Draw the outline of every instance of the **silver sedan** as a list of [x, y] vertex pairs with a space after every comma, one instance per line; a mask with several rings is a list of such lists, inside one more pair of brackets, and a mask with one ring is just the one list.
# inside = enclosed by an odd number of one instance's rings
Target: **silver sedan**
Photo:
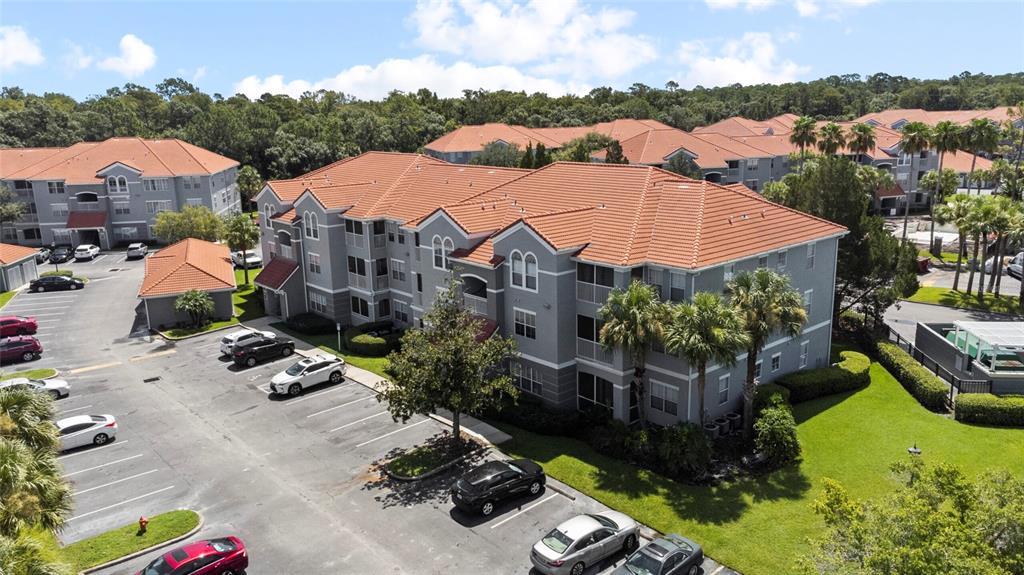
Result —
[[636, 549], [638, 541], [638, 525], [632, 518], [622, 513], [610, 510], [594, 514], [580, 515], [566, 521], [551, 531], [532, 547], [531, 562], [538, 571], [547, 575], [581, 575], [587, 567], [598, 563], [607, 557], [619, 551], [630, 552]]

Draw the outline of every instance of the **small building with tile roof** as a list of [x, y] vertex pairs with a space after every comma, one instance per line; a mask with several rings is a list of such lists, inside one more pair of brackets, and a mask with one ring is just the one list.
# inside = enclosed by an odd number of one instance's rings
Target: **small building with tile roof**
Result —
[[190, 321], [189, 314], [175, 311], [175, 302], [181, 294], [194, 289], [208, 293], [214, 301], [213, 321], [229, 320], [234, 314], [232, 295], [237, 286], [228, 246], [193, 238], [187, 238], [150, 254], [145, 260], [145, 271], [138, 295], [144, 302], [147, 320], [150, 329], [161, 331]]
[[38, 272], [36, 263], [37, 249], [12, 244], [0, 243], [0, 293], [17, 289], [38, 277]]

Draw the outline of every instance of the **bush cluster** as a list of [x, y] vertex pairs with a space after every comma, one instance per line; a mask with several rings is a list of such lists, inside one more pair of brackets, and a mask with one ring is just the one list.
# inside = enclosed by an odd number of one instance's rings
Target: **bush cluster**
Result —
[[[395, 328], [390, 320], [371, 322], [348, 328], [344, 333], [344, 340], [345, 346], [350, 352], [359, 355], [378, 357], [383, 357], [398, 347], [401, 337], [401, 331]], [[368, 332], [385, 332], [380, 335], [372, 335]]]
[[62, 276], [73, 277], [73, 270], [64, 269], [62, 270], [52, 270], [39, 273], [39, 277]]
[[948, 395], [948, 389], [945, 383], [937, 376], [917, 362], [913, 357], [897, 345], [888, 341], [880, 341], [875, 344], [876, 355], [879, 361], [921, 405], [934, 412], [947, 412], [946, 399]]
[[763, 455], [767, 464], [773, 468], [778, 468], [796, 459], [800, 455], [801, 449], [797, 436], [795, 419], [789, 406], [785, 404], [777, 404], [764, 408], [754, 424], [755, 440], [755, 446], [758, 452]]
[[787, 388], [775, 383], [766, 383], [757, 385], [753, 402], [753, 416], [755, 420], [763, 409], [770, 406], [780, 404], [789, 404], [790, 392]]
[[302, 334], [311, 335], [323, 335], [335, 333], [337, 328], [334, 321], [323, 316], [314, 313], [306, 312], [291, 316], [286, 323], [290, 329]]
[[823, 396], [850, 391], [862, 388], [868, 385], [870, 381], [870, 359], [864, 354], [852, 351], [845, 351], [840, 354], [841, 360], [838, 364], [825, 368], [793, 372], [778, 379], [776, 383], [790, 390], [789, 401], [795, 404]]
[[1002, 426], [1009, 426], [1024, 427], [1024, 395], [998, 396], [991, 394], [959, 394], [956, 399], [955, 412], [955, 418], [960, 422]]

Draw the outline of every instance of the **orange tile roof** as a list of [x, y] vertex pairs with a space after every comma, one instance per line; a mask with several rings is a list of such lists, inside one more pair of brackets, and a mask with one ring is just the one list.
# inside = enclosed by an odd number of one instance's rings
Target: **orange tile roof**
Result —
[[934, 125], [941, 121], [950, 121], [964, 126], [974, 119], [985, 118], [999, 123], [1009, 119], [1009, 108], [1004, 106], [986, 110], [927, 111], [922, 109], [893, 109], [867, 114], [856, 120], [864, 122], [872, 120], [888, 127], [901, 120], [923, 122], [930, 125]]
[[[116, 163], [121, 163], [139, 171], [146, 177], [167, 177], [187, 175], [209, 175], [237, 166], [238, 162], [176, 139], [150, 140], [134, 137], [111, 138], [102, 142], [81, 142], [46, 155], [11, 172], [3, 169], [5, 179], [24, 180], [62, 180], [67, 184], [92, 184], [103, 180], [96, 173]], [[0, 160], [6, 160], [6, 154]]]
[[651, 130], [674, 129], [667, 125], [655, 120], [640, 120], [627, 118], [585, 126], [542, 128], [529, 128], [522, 126], [499, 123], [490, 123], [481, 125], [463, 126], [425, 145], [426, 149], [444, 153], [455, 152], [478, 152], [487, 144], [497, 140], [515, 144], [521, 149], [542, 143], [549, 149], [560, 147], [570, 141], [594, 132], [600, 133], [621, 141]]
[[8, 177], [61, 151], [61, 148], [0, 148], [0, 179], [12, 179]]
[[[943, 169], [951, 169], [960, 174], [970, 173], [972, 162], [974, 158], [972, 153], [962, 151], [957, 153], [944, 153], [942, 159], [942, 165]], [[975, 170], [986, 170], [991, 169], [993, 161], [979, 155], [974, 166]]]
[[290, 223], [297, 221], [299, 219], [293, 207], [283, 212], [273, 215], [270, 219], [274, 220]]
[[235, 275], [227, 246], [193, 238], [188, 238], [160, 250], [146, 258], [144, 278], [138, 296], [145, 297], [176, 295], [192, 289], [207, 291], [225, 289], [236, 289]]
[[23, 260], [28, 257], [34, 256], [38, 252], [38, 248], [34, 248], [12, 244], [0, 243], [0, 265], [6, 265]]

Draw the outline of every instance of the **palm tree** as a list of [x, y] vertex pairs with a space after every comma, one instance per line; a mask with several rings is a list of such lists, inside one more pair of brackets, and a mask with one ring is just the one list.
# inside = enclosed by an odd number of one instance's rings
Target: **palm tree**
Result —
[[817, 146], [820, 152], [827, 155], [834, 155], [846, 145], [846, 136], [840, 125], [833, 122], [830, 122], [819, 128]]
[[799, 173], [802, 174], [803, 166], [806, 153], [806, 148], [815, 144], [816, 140], [816, 123], [813, 118], [806, 116], [802, 116], [794, 122], [789, 138], [790, 143], [797, 145], [800, 149], [800, 164]]
[[[955, 155], [960, 148], [961, 142], [961, 129], [958, 125], [950, 121], [939, 121], [932, 131], [930, 144], [938, 155], [938, 167], [937, 174], [941, 176], [942, 172], [944, 156], [947, 152]], [[934, 243], [934, 203], [944, 201], [940, 194], [941, 177], [935, 179], [936, 181], [935, 191], [929, 201], [929, 211], [931, 218], [929, 246], [931, 250]]]
[[28, 534], [22, 534], [17, 537], [0, 537], [0, 570], [11, 575], [70, 575], [72, 571], [68, 565], [58, 562], [54, 550], [48, 548], [37, 539]]
[[1007, 234], [1010, 230], [1012, 217], [1018, 209], [1016, 203], [1006, 196], [992, 196], [993, 209], [993, 216], [990, 222], [990, 231], [996, 234], [995, 250], [992, 273], [990, 275], [987, 290], [991, 294], [994, 288], [995, 296], [999, 295], [1002, 273], [1002, 260], [1004, 253]]
[[726, 285], [726, 292], [730, 295], [731, 303], [742, 314], [748, 338], [747, 354], [747, 371], [744, 386], [744, 436], [749, 439], [753, 426], [753, 402], [756, 385], [755, 380], [757, 358], [770, 336], [776, 333], [791, 337], [798, 336], [807, 320], [807, 314], [802, 296], [790, 286], [790, 278], [767, 268], [761, 268], [751, 272], [740, 272]]
[[967, 235], [971, 229], [974, 206], [975, 200], [966, 194], [956, 194], [949, 197], [944, 204], [939, 206], [935, 212], [935, 219], [943, 224], [949, 223], [954, 225], [958, 231], [958, 255], [954, 279], [953, 290], [957, 292], [962, 268], [963, 255], [966, 250]]
[[[1017, 242], [1024, 240], [1024, 210], [1017, 209], [1011, 217], [1008, 229], [1008, 237]], [[1021, 310], [1024, 311], [1024, 281], [1021, 281], [1018, 296], [1018, 302]]]
[[672, 306], [672, 317], [665, 329], [665, 345], [668, 352], [682, 354], [692, 366], [696, 365], [698, 372], [698, 390], [701, 424], [706, 423], [705, 395], [707, 364], [713, 360], [730, 367], [736, 363], [736, 356], [749, 346], [749, 335], [745, 332], [743, 318], [739, 310], [727, 304], [718, 293], [701, 292], [694, 295], [691, 303], [684, 303]]
[[[974, 203], [970, 219], [970, 226], [974, 236], [973, 263], [968, 281], [967, 293], [972, 293], [975, 271], [979, 272], [979, 286], [984, 283], [984, 266], [987, 249], [987, 235], [990, 223], [993, 218], [991, 196], [986, 197], [977, 197]], [[979, 249], [981, 254], [979, 258]]]
[[0, 535], [7, 537], [16, 537], [18, 533], [29, 528], [41, 528], [51, 532], [59, 531], [72, 507], [71, 486], [63, 480], [61, 468], [56, 459], [54, 451], [34, 450], [18, 439], [0, 438]]
[[646, 359], [648, 350], [652, 344], [662, 339], [664, 334], [664, 324], [668, 317], [667, 307], [659, 298], [653, 286], [634, 280], [626, 290], [613, 289], [598, 313], [605, 322], [599, 333], [599, 341], [605, 349], [620, 348], [630, 357], [633, 365], [633, 391], [639, 409], [641, 426], [646, 426], [646, 411], [644, 407]]
[[[224, 218], [224, 240], [232, 251], [241, 251], [244, 274], [244, 283], [249, 285], [249, 270], [247, 258], [247, 252], [255, 247], [260, 242], [260, 231], [249, 215], [241, 213]], [[304, 229], [311, 224], [305, 218], [303, 222], [304, 231], [307, 236], [312, 233]], [[319, 231], [316, 231], [318, 237]]]
[[[909, 166], [910, 171], [913, 172], [913, 160], [916, 155], [929, 148], [930, 134], [930, 128], [922, 122], [910, 122], [903, 126], [900, 144], [900, 153], [908, 155], [910, 161]], [[905, 208], [902, 240], [906, 242], [909, 216], [909, 191], [905, 198]]]
[[873, 125], [865, 123], [857, 123], [850, 128], [850, 132], [848, 146], [850, 151], [858, 155], [866, 154], [874, 149], [876, 145], [876, 140], [875, 129]]
[[[999, 144], [999, 130], [990, 120], [979, 118], [971, 121], [969, 125], [964, 128], [961, 135], [961, 145], [967, 148], [972, 154], [972, 162], [970, 171], [967, 178], [968, 186], [968, 191], [973, 180], [977, 157], [981, 153], [992, 153]], [[980, 193], [980, 182], [979, 184], [979, 195]]]
[[52, 422], [54, 415], [53, 401], [48, 394], [43, 394], [21, 389], [2, 389], [0, 393], [0, 438], [22, 441], [29, 449], [41, 451], [56, 451], [59, 438], [58, 430]]

